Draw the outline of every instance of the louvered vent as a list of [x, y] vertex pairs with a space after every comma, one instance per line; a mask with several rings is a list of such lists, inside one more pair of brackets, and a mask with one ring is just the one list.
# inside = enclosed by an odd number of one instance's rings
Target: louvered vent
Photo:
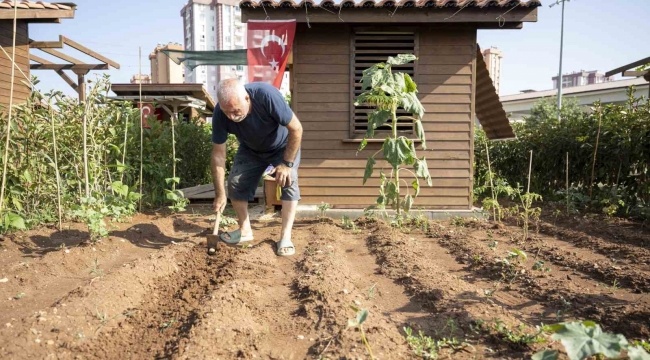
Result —
[[[395, 56], [399, 54], [413, 54], [415, 47], [415, 34], [411, 32], [356, 32], [354, 36], [354, 70], [355, 82], [353, 91], [355, 98], [362, 93], [360, 82], [363, 70], [364, 70], [379, 62], [385, 62], [389, 56]], [[372, 106], [358, 106], [353, 109], [352, 120], [353, 121], [352, 128], [354, 133], [362, 134], [366, 132], [368, 123], [367, 114], [372, 111]], [[400, 66], [393, 66], [393, 72], [404, 72], [415, 78], [413, 62]], [[411, 120], [398, 121], [398, 132], [405, 133], [413, 133], [413, 124]], [[403, 110], [398, 109], [397, 116], [411, 116]], [[390, 131], [389, 126], [379, 127], [378, 132], [386, 131]]]

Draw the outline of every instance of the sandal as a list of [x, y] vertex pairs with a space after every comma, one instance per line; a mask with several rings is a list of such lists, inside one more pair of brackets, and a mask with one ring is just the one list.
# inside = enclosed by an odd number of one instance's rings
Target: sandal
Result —
[[227, 244], [231, 245], [235, 245], [239, 244], [243, 242], [248, 242], [254, 240], [254, 238], [252, 235], [244, 237], [241, 236], [241, 229], [238, 229], [231, 232], [224, 232], [219, 235], [220, 240]]
[[280, 256], [291, 256], [295, 254], [295, 248], [291, 240], [287, 239], [283, 239], [276, 243], [277, 247], [276, 255]]

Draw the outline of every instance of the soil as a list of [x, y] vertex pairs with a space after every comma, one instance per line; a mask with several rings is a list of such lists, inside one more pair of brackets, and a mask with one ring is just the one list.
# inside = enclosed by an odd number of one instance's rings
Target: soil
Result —
[[[0, 359], [371, 359], [359, 328], [349, 324], [360, 308], [370, 311], [362, 329], [375, 359], [418, 359], [405, 337], [405, 326], [441, 342], [440, 359], [523, 359], [546, 347], [560, 349], [559, 344], [508, 340], [503, 331], [504, 325], [515, 334], [538, 334], [537, 325], [584, 318], [599, 322], [606, 331], [624, 334], [629, 340], [650, 338], [650, 249], [650, 232], [637, 223], [581, 217], [545, 219], [529, 239], [522, 239], [522, 230], [514, 224], [496, 224], [482, 220], [418, 222], [397, 230], [380, 221], [366, 218], [357, 221], [354, 229], [346, 229], [331, 219], [297, 221], [293, 236], [297, 251], [294, 257], [275, 256], [275, 242], [280, 238], [279, 218], [254, 221], [255, 242], [241, 248], [220, 245], [215, 256], [206, 255], [205, 236], [210, 230], [210, 215], [199, 207], [184, 215], [143, 214], [117, 226], [104, 241], [86, 245], [87, 233], [81, 224], [66, 224], [63, 231], [46, 227], [5, 237], [0, 246], [0, 284]], [[498, 263], [515, 248], [527, 253], [526, 261], [509, 258], [515, 272]], [[549, 338], [542, 332], [538, 340]]]

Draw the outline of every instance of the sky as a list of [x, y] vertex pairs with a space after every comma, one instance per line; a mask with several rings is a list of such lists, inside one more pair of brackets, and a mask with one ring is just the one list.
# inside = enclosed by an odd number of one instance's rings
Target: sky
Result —
[[[86, 0], [76, 0], [77, 10], [75, 19], [63, 19], [61, 24], [30, 24], [30, 38], [37, 40], [57, 40], [60, 33], [119, 63], [122, 68], [103, 72], [110, 74], [112, 83], [128, 83], [131, 77], [138, 72], [138, 49], [142, 46], [142, 73], [150, 73], [148, 55], [158, 43], [183, 42], [183, 29], [180, 11], [186, 0], [114, 0], [108, 1]], [[583, 70], [597, 70], [604, 72], [649, 56], [650, 50], [647, 45], [647, 36], [650, 32], [650, 0], [570, 0], [565, 7], [564, 73]], [[522, 30], [480, 30], [478, 36], [478, 43], [484, 49], [493, 46], [503, 51], [501, 86], [500, 95], [515, 94], [524, 89], [545, 90], [552, 89], [552, 77], [558, 74], [560, 39], [561, 6], [548, 7], [555, 0], [542, 0], [543, 6], [538, 9], [538, 23], [525, 23]], [[75, 96], [75, 92], [53, 71], [32, 71], [42, 81], [38, 86], [41, 91], [56, 90]], [[62, 51], [69, 55], [90, 63], [96, 62], [66, 46]], [[56, 59], [39, 51], [34, 52], [40, 56], [52, 60]], [[91, 72], [91, 77], [102, 72]]]

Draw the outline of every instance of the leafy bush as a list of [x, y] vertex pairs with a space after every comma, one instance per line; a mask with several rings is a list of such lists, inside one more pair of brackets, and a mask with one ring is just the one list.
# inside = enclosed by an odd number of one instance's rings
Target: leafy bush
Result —
[[[566, 153], [569, 152], [569, 183], [583, 195], [589, 194], [589, 188], [594, 187], [590, 202], [582, 204], [585, 208], [613, 215], [647, 217], [650, 198], [650, 103], [642, 98], [635, 98], [634, 89], [630, 89], [627, 103], [602, 106], [602, 118], [593, 184], [591, 180], [592, 163], [599, 122], [599, 104], [595, 104], [592, 112], [584, 112], [574, 100], [567, 99], [563, 104], [561, 121], [557, 121], [557, 111], [553, 98], [543, 100], [534, 106], [525, 122], [512, 124], [518, 139], [498, 142], [489, 142], [481, 129], [476, 130], [474, 153], [475, 165], [475, 183], [481, 187], [490, 184], [486, 158], [486, 141], [489, 147], [492, 170], [510, 184], [523, 183], [528, 175], [528, 154], [531, 149], [534, 153], [531, 188], [550, 200], [566, 201]], [[482, 197], [489, 197], [489, 192], [484, 192]]]
[[[91, 232], [102, 234], [98, 213], [117, 220], [135, 213], [140, 197], [140, 115], [130, 102], [109, 101], [106, 97], [110, 88], [108, 76], [99, 78], [90, 85], [86, 103], [79, 104], [78, 100], [58, 92], [46, 93], [34, 92], [24, 104], [15, 105], [12, 122], [11, 139], [7, 161], [7, 181], [3, 211], [0, 215], [0, 232], [28, 228], [40, 223], [56, 221], [58, 217], [57, 174], [60, 181], [61, 204], [64, 218], [82, 220], [94, 228]], [[144, 206], [160, 206], [166, 202], [166, 191], [169, 187], [165, 180], [172, 176], [171, 126], [169, 122], [148, 121], [149, 128], [143, 131], [143, 157], [142, 201]], [[175, 125], [179, 186], [191, 186], [210, 182], [209, 158], [211, 147], [209, 126], [193, 118], [187, 122], [181, 121]], [[88, 178], [89, 197], [86, 194], [82, 129], [84, 114], [87, 122]], [[0, 108], [0, 128], [5, 129], [7, 120], [6, 109]], [[4, 146], [6, 135], [3, 130], [0, 141]], [[56, 158], [54, 154], [54, 135], [56, 139]], [[234, 153], [229, 152], [230, 163]]]

